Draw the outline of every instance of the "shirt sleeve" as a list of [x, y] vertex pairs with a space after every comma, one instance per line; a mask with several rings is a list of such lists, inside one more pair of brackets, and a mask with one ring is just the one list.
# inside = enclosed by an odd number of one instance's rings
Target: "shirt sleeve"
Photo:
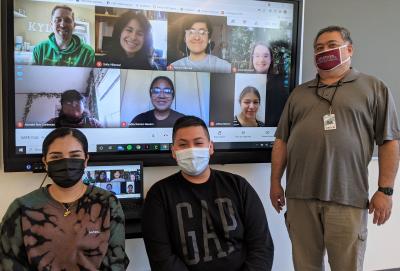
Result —
[[244, 240], [247, 251], [246, 259], [241, 271], [268, 271], [272, 269], [274, 250], [273, 242], [271, 237], [265, 212], [265, 210], [260, 199], [254, 189], [245, 180], [246, 184], [244, 192], [244, 228], [245, 232], [244, 236]]
[[125, 220], [123, 211], [121, 206], [119, 202], [115, 196], [110, 196], [110, 210], [111, 214], [110, 219], [110, 236], [108, 248], [107, 252], [102, 262], [100, 270], [110, 270], [115, 271], [126, 270], [129, 263], [129, 259], [125, 252]]
[[153, 187], [148, 193], [146, 197], [142, 221], [142, 231], [145, 245], [152, 271], [188, 271], [188, 269], [183, 261], [178, 256], [173, 253], [167, 225], [167, 217], [164, 212], [163, 203], [160, 196], [161, 192]]
[[21, 221], [20, 207], [17, 200], [11, 204], [3, 218], [2, 222], [0, 225], [0, 270], [5, 271], [11, 271], [15, 270], [24, 271], [29, 271], [30, 268], [28, 260], [23, 241]]
[[294, 95], [290, 95], [285, 105], [280, 118], [277, 129], [275, 133], [275, 137], [284, 141], [285, 142], [287, 142], [289, 138], [290, 134], [291, 124], [291, 116], [290, 112], [291, 106], [291, 97]]
[[382, 145], [385, 140], [396, 140], [400, 139], [400, 131], [398, 119], [395, 106], [394, 100], [388, 88], [381, 82], [380, 90], [377, 95], [377, 99], [375, 113], [374, 126], [375, 140], [377, 145]]

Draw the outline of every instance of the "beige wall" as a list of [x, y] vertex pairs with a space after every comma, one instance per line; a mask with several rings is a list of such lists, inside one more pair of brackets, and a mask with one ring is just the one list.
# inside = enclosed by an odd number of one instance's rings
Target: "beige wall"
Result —
[[[28, 1], [24, 0], [15, 0], [15, 10], [22, 9], [26, 11], [26, 18], [16, 18], [15, 23], [15, 36], [23, 36], [24, 40], [34, 45], [46, 39], [50, 33], [46, 32], [33, 32], [28, 29], [34, 29], [46, 31], [46, 29], [51, 29], [49, 24], [51, 17], [51, 12], [55, 4], [53, 3]], [[73, 9], [75, 16], [75, 20], [85, 21], [89, 23], [91, 45], [94, 49], [95, 35], [95, 25], [94, 6], [76, 5], [68, 5]], [[36, 23], [35, 26], [30, 28], [30, 22]], [[39, 23], [43, 25], [41, 29]]]
[[[292, 271], [290, 244], [284, 224], [282, 215], [278, 215], [273, 210], [268, 198], [269, 182], [267, 181], [270, 174], [270, 164], [242, 164], [240, 165], [215, 166], [220, 169], [233, 172], [241, 175], [248, 179], [259, 194], [264, 204], [269, 221], [269, 225], [275, 246], [274, 271]], [[400, 219], [400, 176], [398, 175], [396, 179], [395, 192], [393, 199], [394, 204], [391, 218], [385, 225], [378, 227], [372, 224], [372, 216], [369, 217], [369, 234], [364, 269], [366, 271], [400, 267], [399, 247], [400, 243], [400, 235], [399, 231]], [[3, 173], [2, 141], [3, 134], [2, 123], [2, 118], [0, 118], [0, 147], [1, 151], [0, 158], [0, 217], [2, 217], [12, 200], [33, 190], [39, 186], [44, 174], [20, 173]], [[131, 260], [131, 263], [128, 270], [133, 271], [139, 271], [150, 270], [142, 239], [127, 240], [127, 252]], [[176, 171], [177, 167], [155, 167], [151, 168], [145, 168], [144, 172], [145, 186], [146, 191], [157, 180]], [[370, 178], [370, 194], [376, 190], [378, 174], [378, 162], [374, 159], [369, 166]], [[306, 0], [311, 4], [315, 4], [319, 1], [327, 3], [336, 3], [335, 1], [325, 0]], [[312, 19], [315, 14], [307, 14], [307, 21], [306, 25], [311, 24]], [[387, 57], [391, 56], [392, 51], [380, 51]], [[354, 16], [354, 8], [351, 16], [357, 21], [360, 16]], [[383, 42], [376, 42], [376, 46], [384, 46]], [[346, 7], [346, 3], [341, 4], [341, 10]], [[349, 2], [359, 2], [363, 0], [353, 0]], [[391, 35], [398, 32], [393, 32], [385, 35]], [[371, 2], [374, 0], [364, 0], [367, 2]], [[378, 17], [373, 21], [379, 21]], [[371, 16], [367, 19], [372, 21]], [[3, 106], [0, 102], [0, 108]], [[309, 34], [306, 38], [310, 38]]]

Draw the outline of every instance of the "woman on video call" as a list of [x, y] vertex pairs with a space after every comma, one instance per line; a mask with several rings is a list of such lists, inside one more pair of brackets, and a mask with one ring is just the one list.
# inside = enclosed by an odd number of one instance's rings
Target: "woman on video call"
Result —
[[49, 176], [53, 182], [13, 201], [3, 218], [0, 228], [0, 270], [8, 271], [15, 270], [23, 271], [38, 270], [126, 270], [129, 260], [125, 252], [125, 240], [124, 217], [121, 205], [113, 194], [102, 189], [91, 185], [85, 185], [81, 179], [88, 162], [88, 143], [86, 137], [81, 131], [71, 128], [57, 128], [47, 135], [42, 146], [43, 156], [42, 160]]
[[255, 73], [267, 75], [267, 82], [266, 105], [265, 126], [274, 127], [278, 124], [280, 117], [289, 94], [288, 95], [288, 90], [284, 86], [284, 82], [285, 78], [284, 74], [276, 74], [274, 70], [274, 62], [273, 53], [270, 46], [265, 43], [261, 42], [256, 42], [251, 51], [250, 62], [250, 67]]
[[241, 112], [235, 116], [233, 124], [234, 126], [243, 127], [241, 126], [252, 127], [262, 127], [266, 125], [257, 119], [257, 114], [260, 104], [261, 99], [259, 91], [255, 87], [247, 86], [242, 91], [239, 97], [239, 101], [241, 109]]
[[112, 49], [106, 56], [97, 59], [105, 63], [120, 64], [122, 69], [133, 69], [156, 70], [158, 69], [157, 65], [153, 62], [153, 41], [150, 22], [148, 20], [142, 13], [137, 13], [132, 11], [128, 11], [122, 14], [114, 26], [112, 37]]
[[199, 15], [197, 16], [188, 16], [183, 24], [183, 28], [185, 32], [184, 38], [185, 48], [185, 53], [187, 56], [170, 64], [173, 70], [196, 71], [216, 72], [225, 73], [231, 73], [231, 64], [225, 60], [219, 58], [211, 54], [212, 45], [211, 38], [213, 29], [211, 24], [207, 17]]
[[154, 108], [148, 111], [141, 113], [133, 118], [129, 126], [130, 127], [173, 127], [176, 120], [184, 115], [172, 109], [171, 107], [176, 94], [176, 90], [172, 81], [169, 77], [163, 76], [158, 76], [153, 79], [150, 85], [149, 93], [150, 95], [150, 100]]

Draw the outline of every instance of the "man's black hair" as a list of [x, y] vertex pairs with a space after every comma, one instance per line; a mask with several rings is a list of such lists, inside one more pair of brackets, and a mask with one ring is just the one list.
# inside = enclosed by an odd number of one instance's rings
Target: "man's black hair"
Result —
[[197, 126], [201, 126], [204, 130], [206, 134], [208, 139], [210, 140], [210, 137], [208, 129], [204, 121], [201, 119], [195, 116], [183, 116], [176, 120], [176, 121], [173, 127], [172, 137], [172, 141], [174, 142], [176, 134], [178, 130], [183, 128]]

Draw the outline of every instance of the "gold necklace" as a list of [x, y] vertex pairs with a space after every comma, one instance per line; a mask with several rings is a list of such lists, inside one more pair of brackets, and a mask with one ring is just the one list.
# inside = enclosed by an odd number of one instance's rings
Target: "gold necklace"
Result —
[[[64, 203], [60, 202], [60, 203], [64, 209], [64, 213], [63, 216], [66, 217], [72, 213], [70, 209], [72, 206], [73, 208], [73, 202], [69, 204], [68, 203]], [[76, 200], [78, 200], [81, 196], [80, 194], [85, 191], [86, 191], [86, 186], [83, 186], [83, 188], [78, 197]]]
[[67, 215], [71, 214], [70, 208], [72, 207], [72, 204], [70, 205], [66, 203], [62, 203], [62, 205], [64, 209], [64, 217], [69, 216]]

